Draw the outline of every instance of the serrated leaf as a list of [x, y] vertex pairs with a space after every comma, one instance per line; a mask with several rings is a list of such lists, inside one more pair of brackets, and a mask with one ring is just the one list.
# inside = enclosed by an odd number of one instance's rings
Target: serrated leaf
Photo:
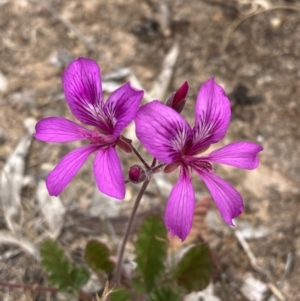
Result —
[[48, 274], [48, 281], [50, 285], [57, 286], [61, 290], [67, 290], [72, 284], [69, 276], [71, 269], [71, 264], [67, 258], [66, 258], [64, 253], [57, 242], [48, 240], [41, 245], [40, 252], [42, 260], [42, 265]]
[[198, 245], [193, 247], [185, 253], [183, 257], [178, 264], [176, 268], [174, 273], [174, 277], [177, 281], [178, 285], [184, 287], [188, 292], [197, 291], [203, 290], [209, 283], [211, 278], [214, 271], [214, 266], [212, 258], [209, 247], [206, 245]]
[[150, 294], [150, 297], [149, 301], [180, 301], [180, 298], [178, 293], [173, 291], [169, 287], [165, 286], [166, 287], [160, 287]]
[[106, 272], [108, 273], [113, 271], [115, 266], [115, 264], [109, 259], [110, 253], [110, 251], [106, 245], [96, 240], [92, 240], [87, 243], [87, 244], [84, 257], [86, 262], [90, 268], [99, 274]]
[[87, 268], [82, 266], [83, 267], [76, 267], [71, 271], [70, 276], [72, 283], [72, 287], [76, 289], [80, 289], [82, 286], [86, 284], [89, 279], [90, 275], [90, 274]]
[[136, 293], [144, 293], [146, 291], [144, 282], [142, 282], [143, 280], [140, 274], [140, 273], [137, 272], [135, 273], [139, 275], [137, 275], [133, 278], [131, 282], [132, 286], [134, 289]]
[[136, 284], [141, 283], [147, 293], [154, 289], [156, 280], [158, 280], [164, 270], [164, 261], [166, 256], [167, 244], [167, 232], [163, 221], [160, 217], [156, 216], [151, 216], [146, 218], [138, 233], [138, 238], [136, 243], [137, 267], [137, 275], [134, 282]]
[[111, 301], [129, 301], [131, 300], [131, 296], [130, 292], [126, 290], [123, 288], [116, 288], [111, 292], [110, 292], [109, 296]]

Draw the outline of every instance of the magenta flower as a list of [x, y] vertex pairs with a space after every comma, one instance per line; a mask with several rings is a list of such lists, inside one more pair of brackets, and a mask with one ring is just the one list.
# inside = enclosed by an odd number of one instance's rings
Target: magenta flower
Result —
[[173, 109], [157, 101], [141, 106], [135, 119], [137, 137], [149, 152], [160, 161], [167, 164], [164, 171], [171, 172], [180, 166], [180, 174], [178, 182], [174, 186], [168, 199], [165, 215], [165, 224], [172, 235], [176, 235], [184, 240], [191, 230], [194, 211], [195, 198], [191, 178], [191, 171], [194, 170], [202, 179], [207, 186], [224, 221], [230, 225], [234, 225], [231, 220], [243, 212], [243, 201], [239, 193], [228, 183], [216, 175], [210, 162], [220, 163], [246, 169], [255, 169], [259, 163], [257, 153], [263, 150], [261, 146], [252, 142], [235, 142], [203, 156], [198, 155], [207, 150], [210, 145], [219, 141], [225, 136], [230, 120], [231, 113], [229, 100], [220, 86], [216, 84], [213, 78], [203, 84], [197, 97], [195, 117], [195, 125], [192, 129], [185, 119]]
[[86, 160], [92, 153], [97, 152], [93, 166], [94, 174], [99, 190], [105, 194], [119, 199], [123, 199], [125, 195], [125, 185], [122, 172], [120, 160], [115, 149], [116, 145], [121, 146], [124, 150], [124, 143], [120, 138], [120, 133], [135, 117], [141, 100], [143, 96], [143, 91], [138, 91], [131, 87], [129, 83], [122, 86], [111, 94], [107, 101], [104, 103], [102, 92], [102, 86], [99, 66], [93, 60], [85, 58], [78, 58], [69, 65], [63, 73], [62, 82], [66, 100], [74, 116], [81, 122], [87, 125], [93, 126], [94, 130], [89, 130], [74, 122], [64, 118], [58, 117], [51, 117], [40, 120], [37, 124], [35, 138], [42, 141], [51, 142], [67, 142], [79, 140], [87, 140], [89, 144], [78, 148], [67, 154], [50, 173], [45, 181], [50, 195], [58, 196], [76, 174]]

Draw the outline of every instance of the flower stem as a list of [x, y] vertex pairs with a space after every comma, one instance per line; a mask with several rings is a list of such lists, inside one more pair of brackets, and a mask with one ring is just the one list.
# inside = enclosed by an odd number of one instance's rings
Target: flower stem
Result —
[[139, 159], [141, 162], [146, 168], [148, 171], [150, 168], [149, 164], [143, 159], [143, 158], [134, 146], [131, 144], [132, 149], [135, 154]]
[[142, 198], [151, 179], [152, 178], [147, 178], [143, 183], [143, 184], [136, 198], [133, 209], [132, 210], [131, 215], [128, 222], [124, 237], [122, 243], [121, 248], [119, 253], [117, 266], [115, 270], [115, 280], [117, 285], [120, 285], [121, 272], [123, 255], [124, 255], [125, 247], [128, 240], [130, 234], [133, 221], [139, 205]]
[[153, 173], [165, 166], [167, 164], [162, 163], [158, 165], [151, 168], [150, 171]]
[[153, 161], [151, 165], [151, 168], [155, 167], [157, 160], [154, 156]]

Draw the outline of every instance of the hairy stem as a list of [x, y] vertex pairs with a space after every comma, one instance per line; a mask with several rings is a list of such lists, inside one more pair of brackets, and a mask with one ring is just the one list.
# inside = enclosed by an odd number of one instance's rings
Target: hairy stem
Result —
[[125, 247], [129, 237], [131, 230], [133, 221], [139, 205], [142, 198], [151, 179], [151, 177], [145, 180], [136, 198], [133, 209], [132, 210], [131, 215], [129, 219], [125, 233], [122, 243], [121, 248], [119, 253], [117, 266], [115, 270], [115, 278], [114, 278], [117, 285], [120, 285], [121, 272], [123, 255], [124, 255]]

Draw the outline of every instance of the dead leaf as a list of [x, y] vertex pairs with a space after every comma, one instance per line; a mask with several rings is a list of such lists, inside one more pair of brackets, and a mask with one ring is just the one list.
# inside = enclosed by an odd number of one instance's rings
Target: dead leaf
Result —
[[207, 196], [202, 199], [198, 202], [196, 202], [194, 216], [193, 225], [191, 231], [183, 243], [178, 237], [169, 235], [168, 233], [169, 247], [172, 251], [176, 251], [183, 246], [195, 242], [199, 237], [202, 241], [207, 242], [208, 240], [208, 229], [204, 219], [210, 207], [212, 201], [210, 196]]
[[40, 180], [38, 184], [37, 191], [37, 198], [40, 209], [44, 216], [47, 222], [52, 238], [55, 239], [58, 237], [61, 232], [63, 226], [64, 218], [66, 210], [61, 201], [59, 197], [54, 197], [50, 196], [48, 191], [44, 180]]
[[20, 196], [21, 191], [23, 184], [24, 173], [25, 167], [25, 160], [31, 144], [32, 140], [32, 135], [34, 132], [34, 124], [37, 122], [33, 119], [28, 117], [24, 122], [27, 132], [20, 140], [12, 154], [9, 157], [0, 175], [0, 198], [2, 205], [7, 226], [12, 232], [16, 232], [19, 227], [20, 218], [22, 214], [22, 210]]

